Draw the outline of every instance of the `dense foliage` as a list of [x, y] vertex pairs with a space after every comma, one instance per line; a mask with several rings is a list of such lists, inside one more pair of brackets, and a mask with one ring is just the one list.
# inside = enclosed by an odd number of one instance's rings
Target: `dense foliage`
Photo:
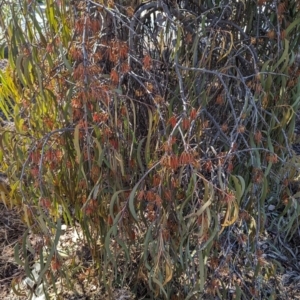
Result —
[[[7, 53], [9, 65], [1, 74], [0, 107], [3, 114], [0, 142], [1, 172], [7, 174], [11, 188], [1, 187], [2, 202], [22, 207], [24, 221], [32, 231], [41, 235], [43, 245], [34, 249], [24, 236], [23, 246], [40, 255], [43, 266], [38, 282], [53, 284], [55, 278], [44, 274], [58, 274], [70, 282], [76, 277], [63, 262], [56, 248], [59, 239], [61, 222], [73, 225], [75, 221], [79, 222], [92, 255], [99, 281], [110, 294], [115, 286], [128, 285], [140, 300], [144, 296], [156, 299], [213, 299], [217, 295], [222, 299], [275, 298], [276, 286], [268, 283], [280, 269], [279, 259], [266, 259], [266, 246], [278, 242], [287, 243], [296, 236], [300, 209], [291, 185], [298, 174], [299, 159], [290, 147], [295, 141], [296, 116], [300, 103], [299, 66], [296, 59], [299, 48], [300, 10], [298, 1], [234, 0], [196, 1], [89, 1], [46, 0], [44, 11], [37, 1], [27, 1], [4, 1], [0, 17], [4, 43], [2, 54]], [[29, 265], [26, 259], [23, 266], [29, 273]], [[271, 231], [276, 236], [275, 241], [268, 237]]]

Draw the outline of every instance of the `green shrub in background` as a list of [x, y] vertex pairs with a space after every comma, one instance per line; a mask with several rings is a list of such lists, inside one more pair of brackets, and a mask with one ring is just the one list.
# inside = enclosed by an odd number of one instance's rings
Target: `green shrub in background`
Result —
[[[57, 248], [61, 221], [72, 225], [79, 221], [93, 259], [99, 282], [111, 296], [114, 287], [128, 285], [138, 298], [161, 299], [230, 299], [273, 298], [277, 287], [267, 284], [280, 270], [280, 249], [275, 247], [275, 260], [266, 260], [267, 250], [262, 245], [269, 232], [276, 232], [284, 245], [297, 234], [299, 206], [290, 184], [297, 177], [299, 160], [291, 148], [299, 102], [299, 70], [296, 60], [299, 44], [299, 5], [297, 1], [166, 1], [151, 1], [133, 5], [131, 1], [85, 1], [75, 2], [46, 0], [44, 13], [36, 1], [21, 1], [21, 5], [7, 2], [12, 16], [1, 16], [8, 48], [9, 68], [1, 74], [0, 108], [15, 126], [1, 128], [1, 172], [8, 174], [11, 187], [9, 192], [3, 190], [2, 197], [6, 203], [22, 206], [24, 220], [31, 230], [41, 235], [47, 248], [33, 249], [24, 237], [23, 246], [40, 255], [42, 270], [37, 283], [53, 280], [57, 272], [72, 285], [71, 269], [62, 264]], [[22, 263], [29, 274], [29, 265], [26, 259]]]

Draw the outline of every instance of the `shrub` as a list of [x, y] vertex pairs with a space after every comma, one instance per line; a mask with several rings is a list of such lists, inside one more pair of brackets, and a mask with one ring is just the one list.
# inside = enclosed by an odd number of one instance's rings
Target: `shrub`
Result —
[[[101, 283], [110, 294], [113, 287], [128, 284], [138, 297], [147, 296], [164, 299], [229, 298], [267, 297], [276, 291], [274, 286], [264, 290], [268, 280], [274, 278], [279, 263], [265, 259], [260, 237], [276, 227], [287, 241], [296, 233], [299, 209], [289, 186], [298, 171], [298, 159], [291, 150], [299, 101], [298, 66], [295, 61], [299, 40], [299, 7], [296, 0], [276, 4], [264, 1], [227, 2], [218, 0], [214, 6], [207, 0], [202, 6], [190, 1], [151, 1], [132, 8], [127, 1], [55, 2], [48, 0], [44, 14], [40, 14], [43, 26], [35, 19], [40, 6], [34, 2], [24, 2], [22, 8], [11, 3], [12, 19], [3, 18], [6, 22], [11, 77], [2, 73], [1, 106], [15, 124], [14, 130], [2, 129], [1, 154], [2, 171], [8, 175], [12, 186], [8, 199], [22, 205], [25, 221], [30, 228], [41, 235], [48, 247], [39, 282], [47, 272], [59, 272], [62, 277], [68, 277], [68, 268], [52, 268], [59, 254], [57, 250], [61, 220], [68, 224], [80, 223]], [[239, 267], [250, 279], [240, 278]], [[5, 109], [9, 98], [13, 111]], [[19, 15], [24, 18], [25, 28], [20, 24]], [[39, 248], [41, 258], [45, 255]]]

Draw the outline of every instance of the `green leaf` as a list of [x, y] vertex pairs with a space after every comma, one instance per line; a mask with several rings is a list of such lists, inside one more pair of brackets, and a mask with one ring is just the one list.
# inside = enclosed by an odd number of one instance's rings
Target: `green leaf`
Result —
[[46, 265], [45, 263], [43, 270], [41, 265], [41, 270], [39, 276], [37, 280], [37, 286], [40, 285], [45, 274], [49, 268], [51, 264], [52, 258], [57, 251], [57, 246], [59, 239], [61, 235], [61, 221], [59, 218], [56, 225], [56, 233], [54, 241], [52, 245], [51, 246], [50, 252], [47, 258]]
[[[113, 218], [114, 215], [114, 207], [115, 203], [118, 199], [119, 194], [123, 193], [124, 192], [128, 190], [120, 190], [116, 192], [115, 192], [112, 197], [110, 203], [110, 208], [109, 206], [110, 213], [110, 215], [113, 219], [114, 217]], [[114, 222], [115, 224], [115, 221]]]
[[165, 297], [165, 299], [168, 299], [168, 296], [166, 291], [163, 286], [162, 282], [161, 282], [155, 277], [154, 270], [151, 271], [151, 276], [149, 278], [150, 281], [152, 279], [154, 283], [155, 283], [159, 286], [160, 290], [161, 291], [162, 291]]
[[27, 86], [27, 83], [22, 72], [23, 66], [23, 59], [26, 59], [25, 55], [18, 55], [16, 62], [16, 70], [19, 78], [23, 86]]
[[[273, 70], [275, 71], [280, 65], [284, 60], [287, 60], [288, 63], [289, 59], [288, 53], [289, 49], [289, 42], [286, 38], [284, 41], [284, 51], [282, 55], [276, 64], [274, 65]], [[279, 71], [282, 72], [282, 69]]]
[[236, 175], [231, 175], [231, 178], [234, 182], [236, 194], [235, 193], [236, 199], [238, 204], [240, 204], [242, 196], [243, 196], [245, 189], [245, 182], [243, 178], [239, 175], [235, 176]]
[[297, 25], [299, 25], [300, 23], [300, 19], [299, 17], [289, 25], [285, 31], [287, 36]]
[[204, 290], [204, 285], [206, 280], [205, 277], [205, 272], [204, 267], [205, 265], [203, 255], [203, 250], [199, 250], [198, 252], [199, 264], [199, 274], [200, 288], [200, 292], [201, 294]]
[[23, 266], [25, 266], [25, 263], [21, 261], [20, 257], [20, 253], [19, 244], [17, 243], [14, 248], [14, 259], [18, 265]]
[[78, 159], [79, 163], [81, 160], [81, 154], [79, 140], [79, 125], [76, 125], [74, 132], [74, 145]]
[[61, 56], [65, 65], [70, 73], [74, 72], [73, 71], [73, 69], [70, 63], [67, 59], [64, 53], [64, 51], [62, 47], [62, 44], [60, 44], [59, 47]]
[[135, 210], [135, 206], [134, 201], [135, 201], [137, 188], [139, 187], [139, 183], [137, 183], [132, 190], [129, 197], [129, 210], [132, 216], [136, 222], [138, 222], [138, 218]]

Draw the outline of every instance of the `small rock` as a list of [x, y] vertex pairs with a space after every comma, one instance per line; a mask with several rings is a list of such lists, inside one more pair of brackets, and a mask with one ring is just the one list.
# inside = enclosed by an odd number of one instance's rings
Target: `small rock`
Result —
[[269, 205], [268, 208], [269, 211], [273, 211], [275, 208], [275, 206], [273, 205]]
[[64, 231], [66, 231], [67, 227], [67, 225], [66, 224], [62, 224], [61, 226], [61, 230]]

